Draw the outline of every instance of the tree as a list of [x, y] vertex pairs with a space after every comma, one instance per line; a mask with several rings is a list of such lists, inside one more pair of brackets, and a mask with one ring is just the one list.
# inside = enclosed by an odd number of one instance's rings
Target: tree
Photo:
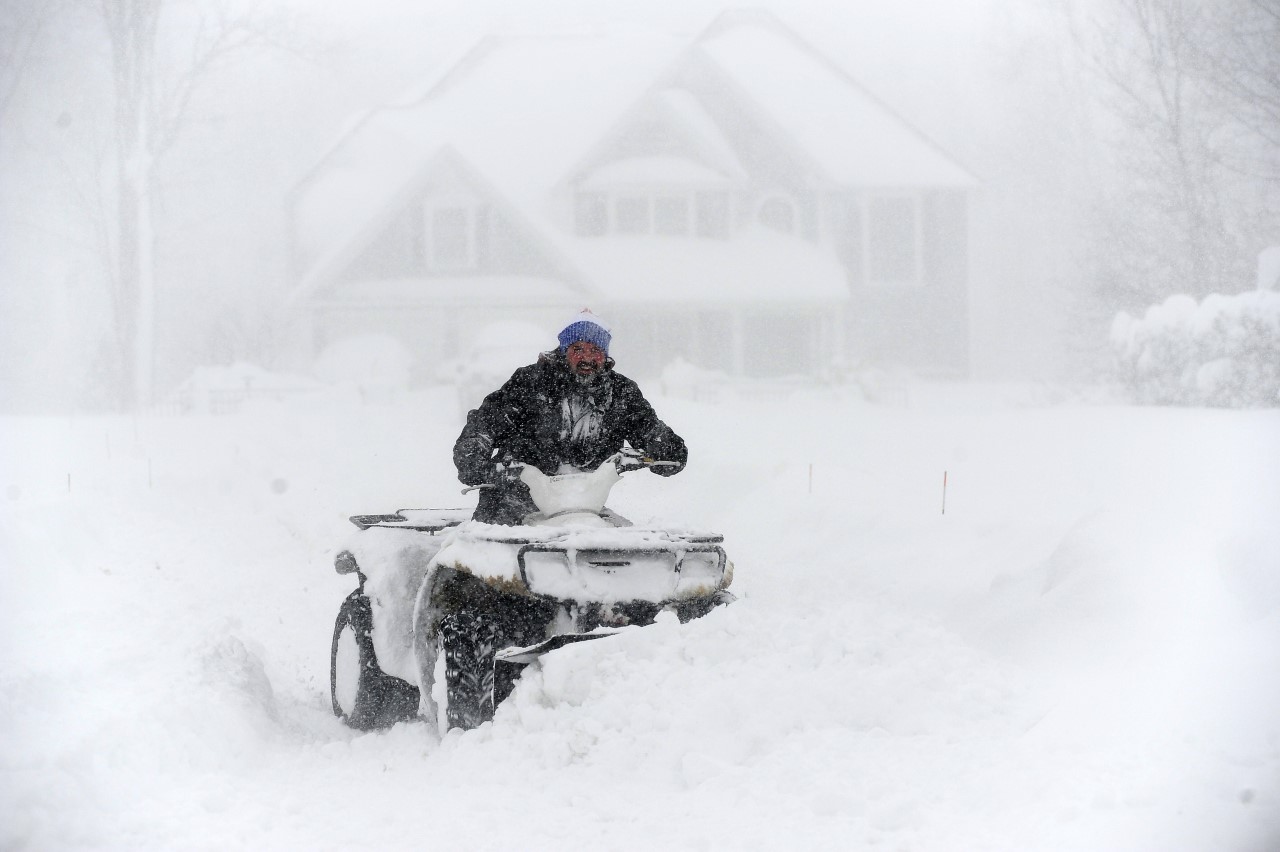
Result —
[[1216, 7], [1193, 0], [1115, 0], [1075, 24], [1075, 38], [1087, 60], [1104, 84], [1101, 98], [1119, 130], [1110, 141], [1116, 180], [1103, 188], [1097, 213], [1100, 229], [1097, 252], [1112, 297], [1127, 306], [1172, 292], [1203, 294], [1236, 277], [1239, 250], [1225, 216], [1221, 117], [1211, 102], [1200, 77], [1202, 49], [1197, 40], [1213, 21]]
[[1197, 74], [1218, 106], [1234, 125], [1228, 164], [1244, 175], [1273, 183], [1280, 182], [1280, 0], [1224, 0], [1224, 13], [1215, 17], [1210, 26], [1194, 44]]
[[28, 69], [31, 55], [39, 44], [51, 13], [51, 4], [41, 5], [8, 4], [0, 14], [0, 117], [5, 115]]
[[178, 59], [162, 53], [160, 33], [164, 19], [177, 18], [173, 3], [162, 0], [96, 0], [110, 44], [115, 116], [113, 178], [115, 219], [109, 235], [114, 338], [122, 378], [117, 391], [121, 406], [127, 409], [148, 405], [152, 399], [156, 337], [155, 203], [160, 179], [160, 163], [184, 130], [193, 94], [210, 80], [218, 66], [251, 47], [284, 46], [290, 29], [285, 17], [255, 15], [252, 11], [234, 12], [226, 5], [206, 5], [181, 10], [193, 17], [172, 21], [175, 43], [186, 47]]
[[1048, 0], [1061, 16], [1090, 85], [1084, 92], [1096, 115], [1087, 198], [1078, 250], [1082, 278], [1067, 309], [1087, 346], [1076, 353], [1077, 364], [1091, 374], [1113, 366], [1098, 345], [1117, 312], [1139, 313], [1177, 293], [1199, 299], [1214, 293], [1233, 294], [1252, 287], [1256, 254], [1280, 232], [1279, 118], [1280, 92], [1280, 0]]

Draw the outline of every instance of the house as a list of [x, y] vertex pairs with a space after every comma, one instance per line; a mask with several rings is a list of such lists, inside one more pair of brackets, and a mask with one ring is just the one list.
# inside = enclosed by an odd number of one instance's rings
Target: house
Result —
[[311, 352], [354, 333], [395, 334], [412, 349], [423, 371], [461, 351], [490, 323], [517, 319], [546, 325], [548, 349], [565, 318], [587, 305], [614, 325], [614, 354], [630, 376], [651, 376], [678, 357], [704, 368], [745, 376], [827, 375], [841, 366], [885, 362], [935, 374], [962, 375], [967, 371], [967, 210], [974, 177], [768, 12], [729, 11], [693, 38], [637, 31], [542, 35], [490, 35], [471, 47], [410, 97], [360, 116], [298, 185], [290, 199], [297, 285], [293, 297], [307, 309]]

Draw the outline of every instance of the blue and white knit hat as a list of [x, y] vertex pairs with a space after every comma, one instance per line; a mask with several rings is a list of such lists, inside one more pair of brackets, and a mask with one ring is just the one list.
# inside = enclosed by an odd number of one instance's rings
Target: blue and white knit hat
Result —
[[582, 341], [589, 342], [597, 346], [607, 355], [611, 336], [609, 328], [603, 320], [594, 314], [588, 309], [584, 309], [573, 318], [558, 335], [561, 350], [566, 351], [573, 343]]

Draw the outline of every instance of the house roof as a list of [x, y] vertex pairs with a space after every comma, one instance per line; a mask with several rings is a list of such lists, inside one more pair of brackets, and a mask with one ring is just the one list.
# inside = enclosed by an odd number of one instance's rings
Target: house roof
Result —
[[685, 45], [671, 36], [630, 33], [621, 36], [489, 37], [480, 42], [425, 95], [412, 102], [371, 112], [348, 132], [299, 191], [295, 208], [298, 248], [305, 275], [368, 221], [376, 219], [443, 148], [451, 148], [531, 221], [544, 222], [550, 190], [658, 77]]
[[740, 86], [761, 111], [834, 183], [859, 187], [971, 187], [977, 183], [973, 176], [838, 68], [786, 32], [760, 21], [710, 35], [699, 42], [699, 49]]
[[[573, 255], [584, 275], [592, 282], [591, 301], [615, 306], [657, 302], [670, 305], [721, 307], [732, 305], [829, 305], [849, 300], [845, 271], [835, 257], [802, 239], [758, 227], [727, 240], [689, 240], [676, 237], [628, 236], [609, 239], [566, 238], [558, 248]], [[322, 303], [331, 306], [451, 308], [520, 300], [571, 307], [589, 297], [556, 279], [524, 275], [465, 276], [435, 279], [425, 288], [419, 279], [399, 278], [351, 281], [327, 293]]]
[[[694, 98], [669, 85], [685, 61], [707, 62], [743, 94], [783, 142], [836, 186], [969, 186], [975, 181], [969, 174], [772, 17], [723, 18], [694, 40], [645, 31], [558, 36], [489, 36], [478, 42], [425, 89], [404, 102], [367, 113], [351, 127], [296, 190], [293, 215], [301, 283], [297, 295], [307, 294], [339, 272], [444, 158], [455, 163], [497, 199], [557, 258], [577, 268], [588, 285], [605, 287], [619, 278], [603, 268], [601, 279], [591, 258], [610, 251], [564, 233], [554, 223], [555, 190], [580, 170], [603, 140], [619, 129], [646, 96], [678, 117], [699, 140], [717, 171], [732, 181], [744, 175], [722, 133]], [[614, 167], [641, 172], [654, 163], [637, 160]]]
[[759, 226], [727, 240], [689, 240], [655, 236], [619, 237], [606, 240], [586, 238], [575, 239], [574, 255], [599, 292], [603, 304], [631, 304], [655, 301], [670, 304], [710, 307], [732, 305], [829, 305], [849, 300], [846, 272], [834, 255], [801, 238], [778, 233]]

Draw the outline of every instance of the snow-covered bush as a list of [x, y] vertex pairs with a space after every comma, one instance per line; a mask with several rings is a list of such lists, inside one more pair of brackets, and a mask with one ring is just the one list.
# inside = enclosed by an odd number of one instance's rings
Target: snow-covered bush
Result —
[[1177, 295], [1149, 308], [1140, 320], [1123, 312], [1115, 317], [1110, 334], [1121, 378], [1136, 401], [1149, 404], [1205, 405], [1227, 407], [1280, 406], [1280, 294], [1261, 290], [1233, 296], [1210, 295], [1198, 303], [1187, 295]]
[[235, 414], [247, 403], [258, 401], [280, 402], [316, 392], [323, 387], [320, 383], [305, 376], [271, 372], [244, 361], [225, 366], [204, 366], [195, 368], [190, 376], [181, 382], [158, 407], [158, 410], [178, 413]]
[[363, 334], [344, 338], [326, 347], [317, 358], [313, 366], [314, 375], [329, 384], [353, 386], [358, 389], [363, 400], [370, 401], [383, 401], [408, 388], [413, 358], [406, 346], [396, 338], [386, 334]]
[[695, 366], [683, 358], [677, 357], [667, 364], [661, 372], [659, 385], [663, 395], [697, 401], [719, 401], [731, 380], [725, 372]]

